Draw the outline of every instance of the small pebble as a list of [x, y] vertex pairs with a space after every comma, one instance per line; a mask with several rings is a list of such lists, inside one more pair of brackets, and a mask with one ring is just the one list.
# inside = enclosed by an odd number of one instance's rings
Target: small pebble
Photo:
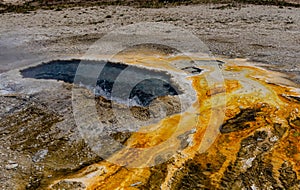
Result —
[[18, 164], [16, 163], [12, 164], [9, 164], [4, 167], [8, 170], [14, 169], [18, 167]]

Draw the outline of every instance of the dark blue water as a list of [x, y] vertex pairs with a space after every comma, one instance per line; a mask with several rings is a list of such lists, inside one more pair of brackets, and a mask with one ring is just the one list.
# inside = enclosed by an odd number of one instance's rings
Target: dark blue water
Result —
[[[96, 96], [103, 96], [109, 99], [119, 99], [125, 101], [129, 101], [134, 100], [137, 105], [144, 106], [148, 106], [155, 98], [168, 95], [178, 95], [182, 93], [171, 80], [171, 76], [167, 72], [150, 70], [120, 63], [115, 63], [104, 61], [94, 61], [74, 59], [72, 60], [55, 60], [22, 70], [21, 73], [24, 78], [45, 79], [52, 79], [69, 83], [74, 83], [75, 76], [76, 74], [76, 84], [85, 86], [93, 90]], [[97, 77], [91, 73], [100, 73]], [[78, 68], [80, 68], [80, 72], [76, 72]], [[81, 71], [85, 69], [87, 71]], [[101, 67], [101, 72], [99, 70]]]

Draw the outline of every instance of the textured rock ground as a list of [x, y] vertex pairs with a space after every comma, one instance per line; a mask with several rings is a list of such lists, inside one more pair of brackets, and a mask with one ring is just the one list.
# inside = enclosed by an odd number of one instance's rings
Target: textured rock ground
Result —
[[54, 11], [39, 10], [31, 12], [27, 14], [18, 14], [10, 13], [0, 15], [1, 21], [1, 42], [0, 46], [1, 58], [1, 64], [0, 71], [4, 71], [29, 64], [36, 60], [46, 57], [57, 57], [76, 54], [82, 54], [98, 39], [104, 34], [121, 26], [139, 22], [164, 22], [174, 24], [189, 30], [195, 34], [208, 45], [213, 54], [237, 57], [244, 57], [272, 64], [272, 69], [294, 73], [296, 79], [299, 74], [299, 69], [296, 64], [299, 64], [299, 25], [300, 20], [297, 8], [285, 7], [281, 9], [275, 6], [261, 6], [245, 5], [238, 7], [219, 9], [220, 5], [195, 5], [193, 6], [184, 6], [168, 8], [155, 9], [151, 9], [116, 6], [102, 7], [90, 7], [84, 8], [76, 7], [59, 11]]
[[[299, 92], [293, 92], [299, 85], [300, 20], [299, 9], [290, 7], [244, 5], [239, 7], [221, 7], [224, 5], [195, 5], [156, 9], [136, 8], [124, 6], [92, 7], [76, 7], [60, 10], [37, 10], [26, 14], [8, 13], [0, 14], [0, 81], [0, 118], [0, 189], [45, 189], [51, 186], [52, 189], [113, 189], [119, 187], [135, 189], [216, 189], [265, 188], [299, 189], [299, 167], [300, 154], [299, 139], [300, 135]], [[196, 142], [200, 142], [204, 134], [205, 125], [195, 125], [194, 120], [188, 120], [187, 124], [190, 130], [178, 132], [175, 142], [181, 147], [179, 153], [166, 162], [149, 168], [137, 169], [130, 169], [106, 162], [93, 152], [81, 136], [73, 118], [71, 94], [72, 85], [63, 82], [28, 79], [23, 79], [17, 69], [42, 61], [75, 56], [80, 57], [92, 44], [106, 33], [124, 25], [144, 21], [165, 22], [177, 25], [191, 31], [204, 41], [216, 56], [243, 57], [263, 62], [257, 65], [289, 74], [275, 77], [279, 74], [253, 68], [254, 62], [241, 61], [240, 65], [230, 65], [231, 61], [238, 64], [239, 60], [225, 60], [227, 66], [223, 69], [228, 72], [226, 114], [225, 120], [218, 130], [220, 134], [210, 149], [203, 153], [196, 153], [199, 145], [191, 143], [191, 138]], [[167, 125], [160, 130], [149, 134], [125, 132], [112, 134], [113, 138], [125, 145], [136, 147], [149, 147], [163, 142], [169, 134], [165, 131], [174, 131]], [[224, 90], [216, 88], [206, 89], [204, 81], [201, 86], [194, 85], [201, 100], [217, 98]], [[243, 95], [236, 93], [249, 81], [255, 81], [256, 87], [265, 86], [268, 90], [270, 96], [261, 96], [260, 91], [251, 90]], [[110, 102], [101, 98], [97, 100], [99, 113], [106, 113], [105, 122], [114, 122], [109, 112]], [[164, 97], [157, 101], [170, 102], [170, 115], [178, 112], [177, 100]], [[147, 117], [147, 110], [134, 107], [130, 111], [140, 119]], [[240, 79], [238, 73], [249, 69], [253, 78]], [[201, 114], [205, 115], [209, 109], [203, 105], [200, 109]], [[203, 75], [193, 77], [195, 84], [203, 79]], [[177, 118], [165, 122], [177, 122]], [[208, 121], [199, 117], [204, 124]], [[295, 83], [289, 82], [286, 78], [292, 79]], [[157, 156], [157, 160], [164, 159]]]

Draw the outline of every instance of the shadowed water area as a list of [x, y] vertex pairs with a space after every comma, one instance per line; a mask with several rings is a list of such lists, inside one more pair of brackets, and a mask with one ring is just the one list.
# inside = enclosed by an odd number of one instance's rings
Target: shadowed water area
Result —
[[[72, 60], [55, 60], [22, 70], [21, 73], [24, 78], [45, 79], [52, 79], [69, 83], [74, 83], [82, 86], [82, 85], [92, 90], [96, 96], [102, 96], [109, 99], [116, 99], [122, 101], [130, 102], [133, 104], [141, 106], [148, 106], [155, 98], [169, 95], [174, 96], [182, 93], [174, 82], [172, 82], [171, 77], [168, 73], [161, 71], [156, 71], [143, 68], [140, 68], [120, 63], [116, 63], [105, 61], [95, 61], [74, 59]], [[99, 75], [93, 75], [94, 71], [98, 71]], [[79, 67], [80, 65], [80, 70], [78, 73], [77, 71]]]

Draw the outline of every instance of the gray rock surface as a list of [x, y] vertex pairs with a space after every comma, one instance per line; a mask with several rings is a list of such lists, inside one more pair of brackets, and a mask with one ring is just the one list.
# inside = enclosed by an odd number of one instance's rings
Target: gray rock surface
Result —
[[188, 30], [192, 32], [204, 42], [215, 55], [221, 55], [235, 57], [244, 57], [267, 64], [270, 69], [287, 72], [291, 73], [293, 78], [299, 81], [299, 77], [300, 27], [300, 19], [299, 8], [268, 6], [245, 5], [238, 7], [219, 9], [220, 5], [192, 5], [157, 9], [136, 8], [123, 6], [93, 7], [82, 8], [78, 7], [71, 8], [60, 11], [48, 10], [39, 10], [31, 12], [27, 14], [20, 14], [8, 13], [0, 15], [0, 34], [0, 54], [1, 58], [0, 63], [0, 72], [27, 65], [45, 58], [51, 58], [85, 53], [91, 45], [99, 39], [105, 34], [118, 28], [129, 24], [141, 22], [160, 22], [173, 24]]

